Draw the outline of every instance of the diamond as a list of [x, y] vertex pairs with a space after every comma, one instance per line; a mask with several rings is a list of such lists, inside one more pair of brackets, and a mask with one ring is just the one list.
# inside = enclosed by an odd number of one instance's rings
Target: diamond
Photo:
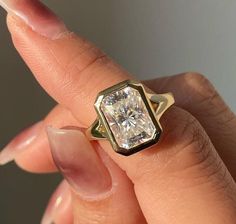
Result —
[[103, 98], [101, 103], [100, 108], [113, 135], [118, 146], [123, 149], [128, 150], [145, 143], [147, 143], [154, 139], [153, 138], [157, 130], [154, 123], [150, 116], [149, 112], [139, 91], [131, 86], [127, 86], [122, 89], [116, 90], [110, 93]]

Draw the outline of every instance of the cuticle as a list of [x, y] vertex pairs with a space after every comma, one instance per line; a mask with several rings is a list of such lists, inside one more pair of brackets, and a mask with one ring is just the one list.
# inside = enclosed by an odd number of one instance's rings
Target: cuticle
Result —
[[[105, 192], [99, 194], [95, 196], [85, 196], [77, 192], [75, 192], [79, 197], [85, 201], [92, 202], [94, 202], [104, 200], [110, 197], [115, 193], [115, 189], [117, 188], [118, 183], [113, 181], [112, 174], [111, 176], [112, 184], [110, 188]], [[73, 188], [72, 190], [74, 191]]]

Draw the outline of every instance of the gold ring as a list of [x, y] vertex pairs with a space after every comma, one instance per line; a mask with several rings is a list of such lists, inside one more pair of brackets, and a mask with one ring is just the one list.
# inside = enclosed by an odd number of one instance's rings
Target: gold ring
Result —
[[100, 92], [98, 95], [94, 105], [97, 113], [97, 118], [90, 128], [87, 129], [86, 134], [90, 140], [96, 140], [105, 139], [109, 140], [115, 152], [127, 156], [149, 147], [155, 144], [159, 141], [162, 132], [162, 128], [160, 122], [160, 118], [169, 107], [174, 104], [175, 101], [172, 93], [156, 94], [152, 93], [149, 89], [140, 83], [132, 80], [126, 80]]

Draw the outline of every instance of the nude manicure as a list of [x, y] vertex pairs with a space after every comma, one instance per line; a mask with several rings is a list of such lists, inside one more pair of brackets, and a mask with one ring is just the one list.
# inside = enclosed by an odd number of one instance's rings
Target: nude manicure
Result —
[[64, 36], [64, 34], [68, 33], [68, 30], [63, 22], [46, 6], [38, 0], [0, 0], [0, 4], [8, 13], [16, 16], [23, 20], [32, 30], [45, 37], [52, 39], [57, 39], [63, 36]]
[[52, 153], [55, 162], [57, 166], [74, 191], [84, 199], [94, 199], [99, 196], [103, 195], [110, 191], [112, 187], [111, 177], [107, 169], [91, 144], [80, 130], [74, 129], [57, 129], [49, 127], [47, 130], [48, 135]]
[[15, 159], [16, 155], [17, 156], [27, 149], [34, 141], [38, 135], [39, 133], [43, 128], [43, 122], [41, 121], [26, 129], [16, 136], [0, 153], [0, 165], [4, 165], [9, 162], [10, 162]]

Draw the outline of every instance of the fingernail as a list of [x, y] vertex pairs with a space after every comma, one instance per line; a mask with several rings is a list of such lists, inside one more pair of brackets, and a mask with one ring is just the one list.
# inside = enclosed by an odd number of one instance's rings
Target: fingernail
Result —
[[55, 221], [60, 220], [61, 222], [59, 223], [63, 223], [62, 220], [67, 218], [65, 217], [71, 214], [67, 214], [71, 209], [71, 194], [70, 189], [68, 185], [64, 180], [58, 187], [54, 193], [49, 201], [48, 205], [42, 219], [41, 224], [49, 224], [58, 223]]
[[47, 131], [52, 153], [55, 163], [65, 178], [77, 194], [86, 199], [93, 199], [109, 192], [110, 192], [112, 185], [111, 177], [107, 169], [100, 158], [97, 153], [83, 133], [79, 130], [75, 129], [58, 129], [50, 127], [46, 129]]
[[43, 122], [41, 121], [24, 130], [13, 139], [0, 153], [0, 165], [4, 165], [11, 161], [15, 159], [16, 155], [17, 156], [28, 148], [34, 141], [38, 135], [40, 131], [41, 131], [43, 126]]
[[33, 30], [43, 36], [47, 37], [51, 39], [56, 39], [60, 38], [63, 34], [67, 33], [68, 31], [64, 23], [46, 6], [38, 0], [0, 0], [0, 4], [7, 12], [16, 16], [20, 18]]

